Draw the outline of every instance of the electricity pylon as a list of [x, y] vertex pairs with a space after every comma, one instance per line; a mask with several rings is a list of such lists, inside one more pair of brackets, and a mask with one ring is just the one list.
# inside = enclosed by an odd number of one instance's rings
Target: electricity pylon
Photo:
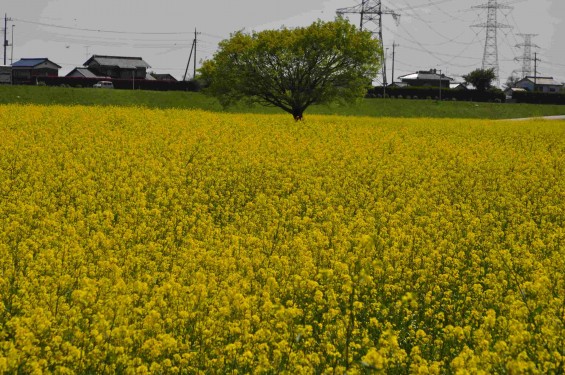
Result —
[[[385, 59], [384, 52], [383, 30], [382, 15], [392, 15], [398, 26], [400, 15], [394, 11], [383, 6], [381, 0], [362, 0], [360, 5], [346, 8], [341, 8], [336, 11], [337, 15], [354, 14], [360, 14], [360, 30], [366, 30], [372, 32], [377, 38], [381, 42], [381, 46], [383, 51], [382, 58]], [[387, 79], [386, 75], [385, 64], [383, 64], [383, 69], [382, 73], [383, 79], [383, 85], [387, 86]]]
[[524, 48], [523, 56], [520, 58], [516, 58], [517, 61], [522, 61], [522, 78], [528, 76], [532, 76], [532, 61], [534, 61], [532, 54], [532, 48], [539, 48], [539, 46], [532, 43], [532, 38], [539, 34], [517, 34], [524, 38], [524, 42], [516, 45], [516, 47], [520, 48]]
[[497, 18], [499, 9], [514, 9], [506, 4], [499, 4], [497, 0], [488, 0], [489, 3], [471, 7], [475, 9], [487, 9], [487, 22], [473, 25], [470, 27], [486, 28], [486, 36], [485, 43], [482, 66], [483, 69], [493, 69], [495, 73], [497, 82], [500, 83], [499, 78], [499, 66], [497, 42], [497, 37], [498, 29], [511, 28], [511, 26], [504, 24], [498, 22]]

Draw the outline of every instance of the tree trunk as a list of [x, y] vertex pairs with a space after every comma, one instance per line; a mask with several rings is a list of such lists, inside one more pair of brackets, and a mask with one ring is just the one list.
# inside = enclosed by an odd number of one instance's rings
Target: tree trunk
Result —
[[303, 114], [304, 110], [301, 108], [293, 108], [292, 113], [293, 116], [295, 121], [302, 121], [303, 119]]

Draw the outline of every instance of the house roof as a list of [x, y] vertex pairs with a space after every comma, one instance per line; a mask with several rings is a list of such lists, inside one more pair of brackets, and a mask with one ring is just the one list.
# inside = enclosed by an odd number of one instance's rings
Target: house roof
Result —
[[462, 88], [467, 89], [467, 85], [466, 87], [465, 83], [459, 82], [453, 82], [449, 84], [449, 88], [453, 89], [456, 88]]
[[513, 87], [509, 88], [508, 88], [504, 91], [509, 92], [523, 92], [528, 91], [523, 88]]
[[110, 66], [117, 67], [123, 69], [129, 69], [148, 68], [151, 66], [145, 62], [141, 57], [135, 57], [113, 56], [94, 55], [86, 61], [83, 65], [88, 66], [92, 62], [96, 62], [102, 66]]
[[443, 74], [439, 75], [435, 69], [431, 69], [433, 70], [425, 71], [420, 71], [406, 75], [398, 77], [400, 79], [404, 81], [405, 80], [434, 80], [439, 81], [441, 76], [441, 81], [451, 81], [454, 79], [449, 77], [448, 77]]
[[556, 81], [555, 81], [553, 77], [542, 77], [526, 76], [526, 77], [519, 81], [518, 83], [526, 81], [531, 81], [529, 82], [534, 83], [537, 85], [559, 86], [563, 86], [563, 84]]
[[394, 82], [389, 84], [388, 87], [407, 87], [408, 85], [407, 83], [403, 82], [395, 82], [397, 81]]
[[161, 74], [153, 73], [151, 74], [155, 79], [160, 80], [165, 80], [178, 81], [170, 74]]
[[59, 65], [54, 63], [47, 58], [23, 58], [18, 61], [12, 64], [12, 67], [27, 67], [32, 68], [43, 63], [48, 62], [52, 63], [53, 64], [59, 68], [62, 68]]
[[84, 76], [86, 78], [108, 78], [106, 77], [102, 77], [95, 74], [87, 68], [81, 67], [77, 67], [67, 74], [67, 76], [69, 76], [74, 72], [76, 71], [77, 72]]

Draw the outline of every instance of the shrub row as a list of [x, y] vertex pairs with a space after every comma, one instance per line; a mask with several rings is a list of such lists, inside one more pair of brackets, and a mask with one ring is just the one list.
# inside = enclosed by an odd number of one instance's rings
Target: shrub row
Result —
[[[480, 92], [476, 90], [454, 90], [446, 88], [441, 90], [441, 96], [442, 100], [472, 101], [479, 102], [505, 102], [505, 94], [500, 90], [496, 89], [492, 89], [485, 92]], [[408, 87], [404, 88], [394, 87], [386, 88], [386, 97], [424, 99], [439, 99], [439, 88], [437, 87], [432, 88], [426, 87]], [[368, 90], [367, 98], [381, 98], [384, 96], [383, 87], [374, 87]]]
[[544, 104], [550, 104], [565, 105], [565, 93], [552, 93], [534, 92], [530, 92], [527, 91], [523, 92], [513, 92], [513, 99], [518, 103]]
[[[61, 86], [82, 88], [83, 87], [93, 87], [93, 85], [102, 80], [111, 81], [116, 89], [133, 89], [134, 87], [133, 83], [131, 79], [109, 79], [91, 78], [69, 77], [38, 77], [37, 80], [37, 84], [43, 84], [49, 86]], [[136, 79], [135, 81], [135, 89], [162, 91], [199, 91], [200, 85], [195, 81], [160, 81]], [[30, 82], [30, 84], [35, 84], [36, 82]]]

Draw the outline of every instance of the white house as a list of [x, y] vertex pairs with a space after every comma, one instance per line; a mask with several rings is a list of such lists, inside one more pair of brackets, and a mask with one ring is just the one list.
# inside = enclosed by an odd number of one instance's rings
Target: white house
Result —
[[515, 84], [515, 87], [524, 89], [531, 92], [535, 91], [547, 93], [556, 93], [563, 89], [564, 85], [556, 81], [555, 81], [553, 77], [541, 77], [527, 76]]
[[453, 78], [448, 77], [444, 74], [435, 69], [431, 69], [428, 71], [420, 71], [406, 75], [398, 77], [401, 81], [403, 83], [413, 87], [439, 87], [441, 81], [441, 86], [445, 88], [449, 87], [453, 80]]
[[509, 100], [513, 99], [513, 94], [516, 92], [526, 92], [527, 90], [523, 88], [514, 87], [510, 87], [505, 90], [504, 91], [507, 100]]

